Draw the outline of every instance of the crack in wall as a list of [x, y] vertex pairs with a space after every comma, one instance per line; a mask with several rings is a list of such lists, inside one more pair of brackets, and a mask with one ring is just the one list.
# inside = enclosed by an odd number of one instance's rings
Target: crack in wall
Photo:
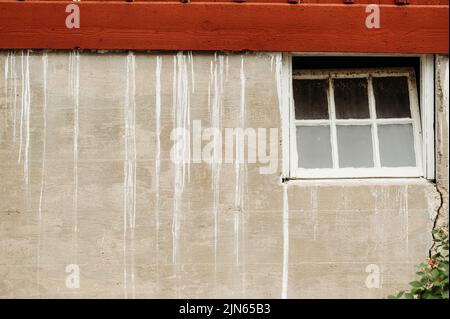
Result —
[[439, 184], [435, 184], [435, 189], [436, 191], [439, 195], [440, 202], [438, 207], [436, 210], [436, 214], [433, 221], [433, 225], [431, 231], [433, 241], [432, 245], [429, 250], [429, 257], [431, 260], [436, 244], [434, 230], [437, 229], [441, 215], [441, 211], [443, 210], [445, 204], [443, 191], [440, 188]]

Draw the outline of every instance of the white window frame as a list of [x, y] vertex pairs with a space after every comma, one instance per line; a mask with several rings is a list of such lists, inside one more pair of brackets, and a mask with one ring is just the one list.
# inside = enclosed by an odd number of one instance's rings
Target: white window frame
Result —
[[[395, 168], [385, 168], [377, 171], [373, 168], [363, 169], [338, 169], [332, 169], [327, 172], [321, 169], [315, 170], [302, 171], [297, 168], [297, 156], [295, 130], [295, 107], [293, 102], [292, 85], [293, 81], [292, 74], [292, 55], [314, 56], [323, 55], [334, 56], [338, 55], [343, 56], [397, 56], [399, 55], [379, 54], [343, 54], [329, 53], [325, 54], [309, 53], [301, 54], [284, 54], [283, 67], [283, 80], [282, 87], [286, 88], [283, 94], [289, 94], [290, 98], [284, 100], [281, 116], [283, 123], [289, 122], [288, 130], [283, 129], [283, 172], [284, 177], [290, 179], [368, 178], [387, 177], [424, 177], [428, 179], [434, 179], [434, 92], [434, 55], [402, 55], [411, 57], [412, 56], [420, 58], [421, 66], [421, 84], [420, 88], [421, 95], [419, 116], [415, 116], [413, 124], [419, 129], [419, 134], [415, 134], [414, 143], [416, 154], [416, 168], [408, 168], [403, 169]], [[419, 102], [416, 93], [412, 99], [417, 107], [414, 109], [418, 112], [419, 106]], [[425, 133], [420, 130], [421, 125]]]

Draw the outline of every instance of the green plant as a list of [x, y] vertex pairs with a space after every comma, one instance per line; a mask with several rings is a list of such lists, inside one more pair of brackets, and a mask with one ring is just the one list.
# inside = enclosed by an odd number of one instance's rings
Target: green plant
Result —
[[449, 226], [447, 224], [436, 228], [433, 232], [434, 244], [430, 258], [426, 262], [422, 263], [418, 266], [419, 270], [416, 274], [419, 276], [418, 280], [410, 283], [411, 289], [408, 291], [402, 291], [393, 296], [389, 296], [389, 298], [398, 299], [403, 297], [407, 299], [449, 299]]

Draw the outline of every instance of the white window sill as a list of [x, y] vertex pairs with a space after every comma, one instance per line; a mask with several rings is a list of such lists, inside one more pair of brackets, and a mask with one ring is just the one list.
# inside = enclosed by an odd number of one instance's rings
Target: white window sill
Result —
[[324, 179], [303, 179], [289, 178], [284, 181], [289, 185], [296, 185], [305, 187], [316, 186], [351, 186], [380, 185], [380, 186], [387, 185], [433, 185], [433, 181], [428, 180], [422, 177], [417, 177], [413, 178], [352, 178], [332, 179], [328, 178]]

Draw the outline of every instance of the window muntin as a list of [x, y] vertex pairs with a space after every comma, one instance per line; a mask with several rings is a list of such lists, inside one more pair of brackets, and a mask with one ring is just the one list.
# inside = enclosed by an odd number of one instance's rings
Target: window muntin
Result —
[[346, 70], [305, 70], [293, 72], [293, 111], [291, 131], [291, 176], [298, 178], [341, 178], [364, 177], [422, 177], [420, 116], [414, 70], [410, 68], [390, 69]]

